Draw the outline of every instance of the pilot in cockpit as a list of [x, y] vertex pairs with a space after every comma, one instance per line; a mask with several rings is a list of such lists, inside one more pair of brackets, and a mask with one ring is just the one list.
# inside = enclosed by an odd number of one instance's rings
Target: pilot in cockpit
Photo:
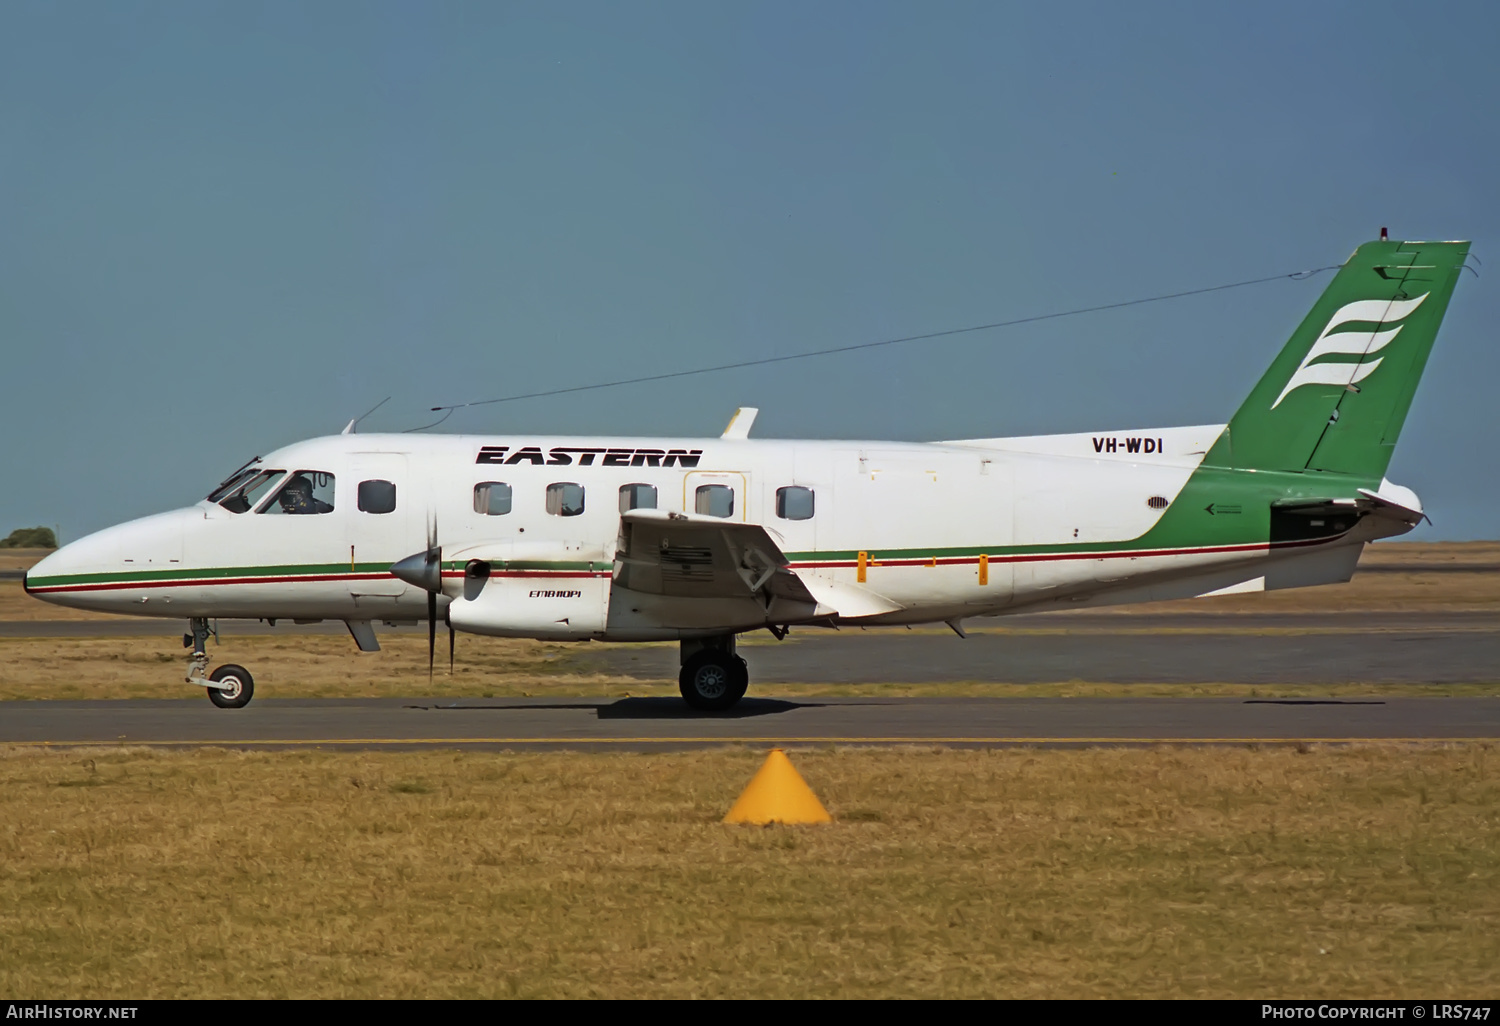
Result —
[[334, 506], [314, 497], [312, 483], [303, 475], [297, 474], [292, 477], [280, 492], [278, 498], [282, 511], [287, 514], [318, 514], [332, 512]]

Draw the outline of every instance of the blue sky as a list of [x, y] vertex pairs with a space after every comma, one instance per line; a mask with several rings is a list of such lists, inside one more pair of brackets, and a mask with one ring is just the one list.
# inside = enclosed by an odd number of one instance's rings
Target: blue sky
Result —
[[[433, 405], [841, 345], [1120, 300], [1337, 263], [1386, 224], [1396, 238], [1471, 238], [1488, 271], [1460, 282], [1389, 475], [1421, 493], [1435, 521], [1425, 538], [1499, 538], [1495, 415], [1497, 226], [1500, 6], [1399, 4], [603, 3], [11, 3], [0, 5], [0, 349], [5, 354], [0, 528], [57, 523], [66, 537], [195, 500], [250, 455], [331, 431], [390, 394], [366, 430], [415, 427]], [[1326, 276], [854, 355], [463, 411], [443, 431], [716, 435], [737, 405], [760, 406], [759, 436], [932, 439], [1225, 421], [1328, 282]]]

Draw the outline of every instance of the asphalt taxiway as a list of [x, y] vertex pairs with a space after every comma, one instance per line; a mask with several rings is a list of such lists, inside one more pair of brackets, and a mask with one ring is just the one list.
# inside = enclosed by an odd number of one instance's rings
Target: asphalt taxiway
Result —
[[[1307, 614], [1046, 614], [969, 621], [969, 636], [961, 639], [946, 628], [917, 630], [795, 629], [787, 640], [775, 643], [768, 634], [750, 635], [742, 648], [756, 683], [921, 683], [932, 682], [1045, 683], [1075, 680], [1118, 683], [1420, 683], [1447, 684], [1500, 682], [1500, 612], [1460, 612], [1411, 614], [1339, 612]], [[675, 645], [569, 645], [556, 669], [656, 680], [673, 680], [678, 667]], [[162, 637], [171, 652], [183, 625], [175, 620], [103, 620], [0, 623], [0, 637]], [[222, 621], [224, 636], [348, 634], [341, 622], [273, 626], [257, 621]], [[426, 634], [421, 625], [378, 629], [380, 633]]]
[[748, 698], [728, 714], [695, 713], [676, 698], [443, 700], [363, 699], [262, 699], [241, 710], [220, 710], [202, 700], [49, 701], [0, 703], [0, 744], [45, 747], [96, 745], [263, 748], [412, 748], [455, 747], [493, 749], [578, 748], [667, 749], [726, 745], [926, 744], [984, 746], [1407, 742], [1468, 742], [1500, 738], [1500, 702], [1492, 698], [1392, 698], [1388, 699], [1098, 698], [834, 698], [800, 701]]
[[[1273, 743], [1500, 739], [1500, 612], [1410, 614], [1342, 612], [1311, 614], [1076, 614], [1023, 616], [983, 622], [964, 639], [946, 630], [800, 630], [781, 643], [759, 635], [740, 647], [753, 673], [750, 696], [728, 714], [695, 714], [677, 698], [575, 699], [279, 699], [264, 694], [243, 710], [219, 710], [193, 690], [180, 700], [0, 702], [0, 744], [55, 746], [86, 744], [359, 747], [413, 746], [654, 748], [730, 744], [902, 744], [987, 745]], [[1184, 698], [827, 697], [793, 701], [756, 695], [756, 687], [781, 683], [1051, 683], [1077, 680], [1128, 685], [1138, 683], [1364, 685], [1496, 685], [1494, 693], [1460, 697]], [[569, 645], [552, 669], [663, 682], [676, 678], [675, 645]], [[162, 636], [164, 645], [181, 630], [176, 621], [118, 621], [0, 624], [0, 637]], [[220, 627], [229, 635], [346, 633], [339, 622], [305, 626], [225, 621]], [[425, 626], [393, 629], [425, 636]]]

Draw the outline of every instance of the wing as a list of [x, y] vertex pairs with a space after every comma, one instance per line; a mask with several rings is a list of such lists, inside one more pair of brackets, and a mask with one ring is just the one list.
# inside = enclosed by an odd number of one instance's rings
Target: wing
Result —
[[743, 598], [778, 595], [804, 602], [816, 601], [788, 566], [788, 559], [764, 527], [706, 516], [672, 513], [656, 510], [633, 510], [622, 514], [614, 577], [618, 586], [644, 594], [700, 598]]
[[900, 609], [898, 605], [866, 589], [800, 574], [791, 568], [775, 537], [762, 525], [733, 522], [707, 516], [652, 510], [633, 510], [622, 514], [614, 571], [614, 587], [645, 598], [652, 620], [671, 626], [705, 626], [803, 622], [872, 616]]

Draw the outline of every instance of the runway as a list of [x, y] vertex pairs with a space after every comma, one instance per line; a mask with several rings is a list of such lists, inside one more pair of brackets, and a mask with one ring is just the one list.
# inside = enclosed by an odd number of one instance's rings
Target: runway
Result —
[[1294, 699], [1103, 699], [953, 698], [780, 700], [747, 698], [729, 714], [694, 713], [673, 697], [602, 700], [511, 699], [432, 701], [392, 699], [262, 699], [241, 710], [219, 710], [200, 697], [181, 701], [69, 701], [0, 703], [0, 744], [46, 747], [93, 745], [220, 746], [242, 748], [476, 748], [493, 750], [551, 748], [660, 750], [742, 744], [765, 746], [932, 744], [956, 746], [1001, 746], [1405, 742], [1467, 742], [1500, 738], [1500, 700], [1489, 698]]

